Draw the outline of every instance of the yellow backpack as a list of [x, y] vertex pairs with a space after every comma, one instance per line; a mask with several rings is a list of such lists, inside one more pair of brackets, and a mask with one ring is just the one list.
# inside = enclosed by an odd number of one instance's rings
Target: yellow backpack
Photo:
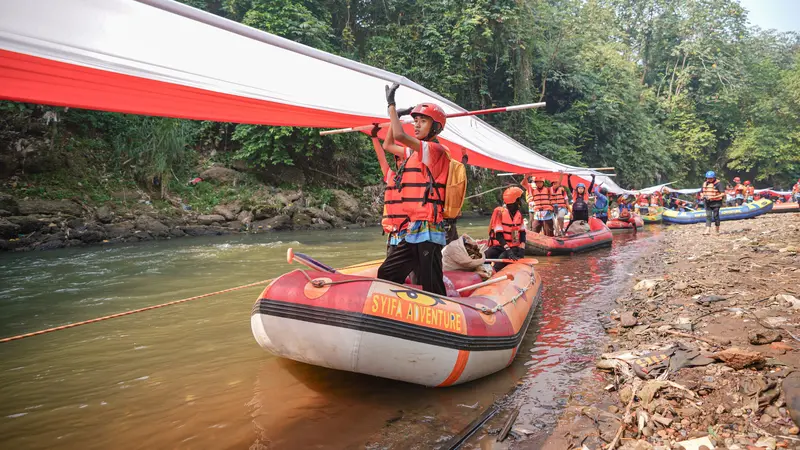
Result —
[[467, 184], [467, 174], [465, 165], [459, 161], [452, 158], [449, 151], [445, 151], [449, 161], [449, 169], [446, 182], [443, 215], [444, 219], [455, 219], [460, 216], [466, 194]]

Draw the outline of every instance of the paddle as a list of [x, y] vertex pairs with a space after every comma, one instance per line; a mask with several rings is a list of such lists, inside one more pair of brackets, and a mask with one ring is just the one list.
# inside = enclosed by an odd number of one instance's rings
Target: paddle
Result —
[[312, 258], [307, 255], [300, 253], [295, 253], [292, 248], [289, 248], [287, 252], [287, 261], [290, 265], [294, 260], [314, 270], [323, 271], [321, 272], [338, 273], [335, 269], [320, 262]]
[[508, 264], [517, 263], [533, 265], [534, 264], [538, 264], [538, 260], [533, 258], [521, 258], [517, 260], [511, 259], [485, 259], [484, 262], [499, 262]]
[[514, 278], [513, 274], [508, 274], [497, 278], [491, 279], [478, 283], [468, 286], [457, 289], [457, 292], [461, 293], [465, 291], [472, 290], [489, 285], [494, 284], [501, 281], [509, 280], [514, 281]]
[[[473, 116], [523, 110], [536, 108], [540, 108], [546, 106], [546, 102], [538, 102], [540, 103], [524, 104], [505, 107], [494, 108], [472, 111], [467, 111], [449, 114], [448, 113], [447, 118], [454, 118], [468, 116]], [[330, 130], [325, 130], [318, 133], [322, 136], [360, 131], [367, 131], [373, 129], [375, 124], [370, 124], [361, 126]], [[390, 122], [376, 124], [379, 128], [387, 128], [390, 124]]]

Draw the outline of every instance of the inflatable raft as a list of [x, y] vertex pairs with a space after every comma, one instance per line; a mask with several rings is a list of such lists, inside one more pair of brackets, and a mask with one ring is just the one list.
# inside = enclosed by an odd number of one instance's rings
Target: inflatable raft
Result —
[[663, 207], [648, 207], [648, 214], [640, 214], [641, 217], [644, 224], [652, 224], [661, 223], [663, 218], [662, 216], [664, 209]]
[[[769, 200], [764, 199], [753, 202], [747, 203], [740, 206], [732, 207], [724, 207], [720, 209], [720, 221], [745, 219], [752, 218], [767, 213], [773, 208], [773, 203]], [[706, 214], [705, 210], [701, 210], [686, 212], [680, 212], [666, 209], [663, 213], [663, 222], [675, 224], [692, 224], [705, 222], [706, 218]]]
[[[400, 285], [375, 278], [380, 261], [334, 272], [295, 270], [276, 279], [263, 291], [254, 305], [251, 316], [252, 332], [259, 345], [278, 356], [324, 367], [366, 374], [429, 386], [443, 387], [467, 382], [496, 372], [510, 365], [526, 332], [541, 297], [542, 284], [532, 265], [512, 263], [493, 276], [513, 275], [513, 280], [508, 279], [456, 296], [444, 297], [428, 293], [412, 285]], [[473, 272], [444, 272], [456, 288], [469, 286], [482, 280]]]
[[567, 236], [559, 237], [550, 237], [540, 234], [528, 232], [526, 236], [526, 254], [549, 256], [554, 255], [568, 255], [574, 253], [589, 251], [594, 249], [611, 246], [612, 241], [612, 236], [611, 232], [601, 220], [591, 217], [588, 221], [590, 231], [583, 233], [572, 233], [572, 230]]
[[[618, 219], [609, 219], [606, 224], [611, 231], [620, 231], [633, 230], [634, 225], [627, 221], [623, 221]], [[644, 223], [641, 217], [637, 214], [633, 214], [634, 221], [637, 229], [643, 228]]]
[[796, 212], [800, 212], [800, 207], [797, 202], [785, 202], [783, 203], [775, 203], [772, 209], [768, 212], [773, 213]]

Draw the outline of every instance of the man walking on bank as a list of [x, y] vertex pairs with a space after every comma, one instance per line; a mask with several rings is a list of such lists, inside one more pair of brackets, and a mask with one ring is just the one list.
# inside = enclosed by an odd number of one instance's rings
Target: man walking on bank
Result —
[[725, 190], [720, 181], [716, 180], [716, 175], [714, 171], [708, 171], [705, 175], [706, 179], [701, 190], [701, 194], [705, 201], [706, 211], [706, 226], [704, 231], [704, 235], [709, 235], [712, 221], [713, 220], [715, 224], [716, 234], [719, 234], [720, 228], [720, 210], [725, 195]]

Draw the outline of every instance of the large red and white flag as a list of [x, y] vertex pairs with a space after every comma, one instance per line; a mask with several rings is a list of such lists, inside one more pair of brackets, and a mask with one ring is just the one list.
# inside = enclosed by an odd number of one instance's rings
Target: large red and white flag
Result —
[[[398, 105], [409, 106], [423, 102], [436, 102], [449, 114], [466, 110], [413, 82], [395, 74], [323, 52], [169, 0], [1, 0], [0, 5], [0, 98], [16, 101], [156, 116], [282, 126], [299, 126], [333, 128], [356, 126], [387, 120], [384, 86], [398, 81], [402, 86], [397, 95]], [[554, 173], [561, 171], [585, 175], [593, 172], [559, 163], [539, 155], [478, 118], [464, 117], [450, 119], [440, 137], [455, 153], [468, 152], [470, 164], [503, 171]], [[606, 176], [605, 186], [616, 187]]]

